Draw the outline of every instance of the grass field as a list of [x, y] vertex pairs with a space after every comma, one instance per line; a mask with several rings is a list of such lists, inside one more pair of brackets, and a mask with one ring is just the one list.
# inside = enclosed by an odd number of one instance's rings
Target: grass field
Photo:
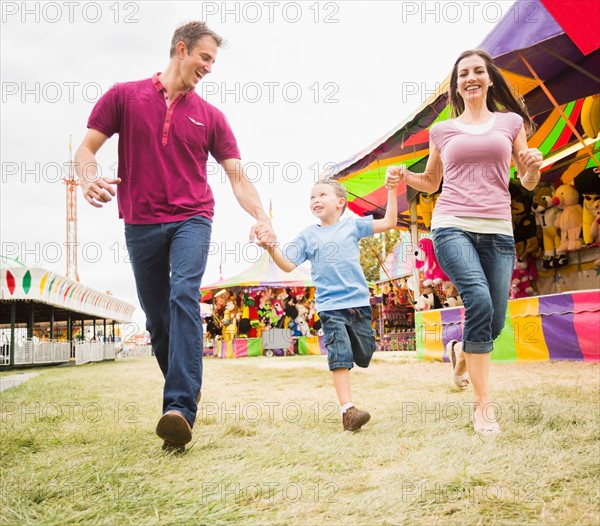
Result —
[[338, 407], [324, 357], [249, 358], [236, 360], [205, 359], [202, 403], [191, 447], [181, 456], [163, 453], [154, 429], [161, 412], [162, 380], [154, 359], [132, 359], [76, 367], [44, 369], [39, 376], [0, 394], [0, 441], [1, 467], [0, 524], [135, 524], [254, 524], [343, 525], [368, 524], [489, 525], [501, 524], [596, 525], [600, 523], [600, 369], [599, 364], [565, 362], [492, 365], [492, 385], [503, 435], [487, 440], [474, 435], [469, 420], [472, 391], [457, 393], [451, 389], [449, 364], [418, 362], [411, 353], [377, 353], [370, 369], [352, 371], [355, 404], [371, 412], [372, 420], [360, 433], [342, 433]]

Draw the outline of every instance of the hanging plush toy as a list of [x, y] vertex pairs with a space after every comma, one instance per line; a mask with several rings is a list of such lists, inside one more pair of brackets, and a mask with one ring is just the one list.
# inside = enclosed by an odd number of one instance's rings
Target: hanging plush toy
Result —
[[464, 305], [456, 287], [450, 282], [450, 286], [444, 287], [444, 292], [446, 299], [443, 304], [444, 308], [450, 307], [463, 306]]
[[591, 244], [593, 241], [590, 231], [593, 220], [593, 215], [591, 209], [591, 205], [598, 199], [600, 199], [600, 168], [595, 167], [585, 169], [574, 178], [573, 183], [578, 192], [583, 199], [582, 216], [582, 232], [584, 244]]
[[221, 337], [220, 328], [216, 320], [213, 316], [209, 316], [205, 318], [206, 326], [206, 335], [208, 339], [217, 339]]
[[432, 286], [424, 286], [423, 292], [415, 302], [415, 310], [420, 311], [426, 311], [434, 309], [438, 309], [442, 308], [442, 304], [439, 298], [435, 293]]
[[431, 225], [432, 214], [435, 206], [435, 203], [439, 194], [435, 194], [419, 193], [418, 196], [417, 209], [417, 213], [422, 219], [425, 226], [429, 229]]
[[600, 241], [600, 198], [597, 198], [590, 206], [590, 210], [593, 219], [591, 223], [590, 231], [591, 241], [592, 243]]
[[530, 258], [524, 261], [516, 258], [512, 278], [510, 292], [510, 299], [515, 299], [532, 296], [536, 295], [533, 283], [537, 277], [537, 273], [532, 259]]
[[[600, 241], [600, 199], [595, 200], [590, 207], [593, 218], [590, 231], [591, 235], [592, 242], [596, 241]], [[600, 268], [600, 258], [597, 258], [594, 262], [594, 266], [598, 274]]]
[[512, 195], [511, 204], [511, 210], [513, 225], [514, 237], [516, 256], [525, 260], [528, 256], [537, 256], [539, 249], [537, 234], [536, 219], [532, 209], [532, 197], [521, 194]]
[[534, 192], [532, 210], [536, 218], [537, 227], [541, 230], [541, 238], [543, 249], [543, 256], [542, 265], [544, 269], [548, 269], [560, 266], [556, 257], [556, 250], [560, 244], [560, 238], [557, 227], [555, 226], [556, 220], [560, 212], [558, 208], [554, 207], [552, 200], [554, 191], [552, 186], [546, 185], [537, 187]]
[[436, 285], [451, 281], [442, 269], [435, 255], [432, 240], [428, 238], [422, 238], [418, 244], [418, 249], [415, 253], [415, 267], [420, 270], [423, 274], [424, 279], [423, 286]]
[[307, 321], [306, 315], [300, 315], [296, 317], [295, 322], [297, 329], [301, 336], [310, 336], [310, 328]]
[[234, 299], [230, 298], [226, 304], [222, 322], [223, 326], [223, 337], [226, 341], [230, 341], [234, 339], [236, 335], [237, 331], [237, 308]]
[[568, 185], [561, 185], [556, 190], [553, 199], [553, 204], [562, 211], [555, 224], [560, 229], [561, 239], [561, 244], [557, 249], [557, 253], [564, 254], [568, 251], [575, 251], [581, 248], [581, 241], [580, 237], [582, 225], [582, 208], [579, 202], [579, 195], [574, 186]]

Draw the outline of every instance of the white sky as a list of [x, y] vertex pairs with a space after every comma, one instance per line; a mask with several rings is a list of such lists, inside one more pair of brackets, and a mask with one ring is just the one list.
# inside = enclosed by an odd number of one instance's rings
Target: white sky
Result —
[[[416, 110], [448, 73], [459, 52], [477, 46], [510, 7], [513, 1], [401, 1], [271, 2], [13, 2], [2, 2], [1, 61], [2, 105], [0, 148], [2, 168], [0, 226], [1, 253], [31, 264], [66, 274], [65, 186], [58, 168], [67, 166], [71, 134], [74, 152], [85, 134], [88, 117], [97, 98], [116, 82], [146, 78], [167, 67], [171, 37], [176, 26], [189, 20], [203, 19], [229, 42], [220, 52], [212, 74], [203, 80], [196, 91], [226, 114], [236, 135], [245, 162], [267, 209], [272, 199], [273, 221], [281, 243], [289, 241], [314, 219], [308, 209], [309, 189], [326, 163], [342, 161], [375, 141]], [[132, 272], [126, 258], [122, 221], [118, 219], [116, 202], [98, 210], [86, 204], [78, 192], [79, 275], [83, 284], [112, 294], [137, 306], [133, 321], [142, 329], [145, 321], [137, 300]], [[213, 161], [209, 177], [216, 201], [213, 235], [214, 248], [203, 283], [218, 280], [220, 262], [224, 276], [237, 274], [259, 258], [259, 248], [246, 244], [252, 220], [237, 205], [228, 182]], [[98, 159], [104, 174], [116, 174], [117, 135], [101, 149]]]

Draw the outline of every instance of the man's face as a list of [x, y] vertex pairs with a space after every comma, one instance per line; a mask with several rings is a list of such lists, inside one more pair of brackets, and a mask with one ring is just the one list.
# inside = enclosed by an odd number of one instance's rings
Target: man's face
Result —
[[216, 59], [218, 48], [216, 41], [210, 35], [205, 35], [198, 39], [192, 49], [188, 49], [183, 42], [182, 57], [182, 62], [180, 68], [181, 79], [184, 86], [188, 89], [194, 89], [197, 83], [206, 75], [211, 72], [214, 63]]

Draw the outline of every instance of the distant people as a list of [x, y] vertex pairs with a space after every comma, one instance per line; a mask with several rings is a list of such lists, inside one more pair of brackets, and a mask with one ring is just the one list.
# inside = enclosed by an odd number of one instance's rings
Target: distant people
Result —
[[364, 237], [390, 230], [397, 225], [397, 187], [399, 176], [390, 173], [387, 179], [388, 197], [385, 218], [375, 220], [371, 217], [340, 219], [347, 205], [346, 189], [337, 181], [325, 180], [313, 185], [310, 198], [310, 210], [321, 222], [305, 229], [286, 248], [285, 254], [270, 240], [272, 231], [259, 228], [257, 232], [260, 244], [267, 250], [281, 269], [289, 273], [306, 260], [311, 261], [311, 273], [315, 288], [316, 309], [321, 322], [328, 354], [328, 364], [333, 376], [333, 382], [341, 408], [343, 429], [347, 431], [357, 431], [370, 420], [370, 413], [359, 409], [353, 405], [349, 370], [355, 365], [364, 368], [368, 367], [376, 347], [372, 326], [372, 313], [368, 286], [360, 264], [359, 240]]
[[453, 366], [453, 381], [458, 389], [467, 389], [470, 380], [474, 386], [475, 404], [473, 423], [475, 432], [482, 435], [500, 434], [489, 389], [490, 354], [495, 340], [504, 327], [512, 273], [515, 260], [515, 247], [511, 218], [511, 202], [509, 189], [511, 155], [514, 160], [522, 186], [531, 191], [539, 182], [542, 156], [538, 149], [527, 147], [527, 131], [533, 132], [534, 125], [522, 101], [513, 96], [510, 88], [488, 54], [480, 50], [470, 50], [462, 53], [454, 64], [450, 80], [449, 97], [453, 112], [453, 119], [437, 123], [430, 129], [430, 152], [424, 174], [411, 172], [404, 166], [389, 168], [390, 172], [399, 175], [406, 184], [421, 192], [432, 193], [437, 191], [443, 178], [442, 191], [433, 212], [431, 227], [435, 253], [441, 266], [457, 289], [465, 305], [463, 341], [450, 340], [445, 348]]
[[[207, 178], [206, 164], [209, 153], [219, 162], [227, 174], [238, 204], [256, 220], [250, 231], [251, 242], [257, 229], [269, 240], [274, 235], [256, 189], [246, 178], [235, 137], [224, 115], [197, 95], [194, 87], [212, 70], [222, 38], [207, 27], [204, 22], [194, 21], [178, 27], [172, 38], [169, 63], [164, 71], [143, 80], [116, 84], [97, 102], [88, 121], [89, 130], [75, 156], [76, 169], [86, 202], [100, 208], [117, 194], [119, 213], [125, 224], [125, 235], [141, 306], [145, 313], [153, 351], [164, 376], [163, 412], [156, 429], [165, 450], [181, 452], [191, 440], [202, 384], [202, 325], [200, 315], [200, 287], [210, 245], [214, 200]], [[96, 177], [96, 153], [115, 132], [119, 135], [118, 178]]]

